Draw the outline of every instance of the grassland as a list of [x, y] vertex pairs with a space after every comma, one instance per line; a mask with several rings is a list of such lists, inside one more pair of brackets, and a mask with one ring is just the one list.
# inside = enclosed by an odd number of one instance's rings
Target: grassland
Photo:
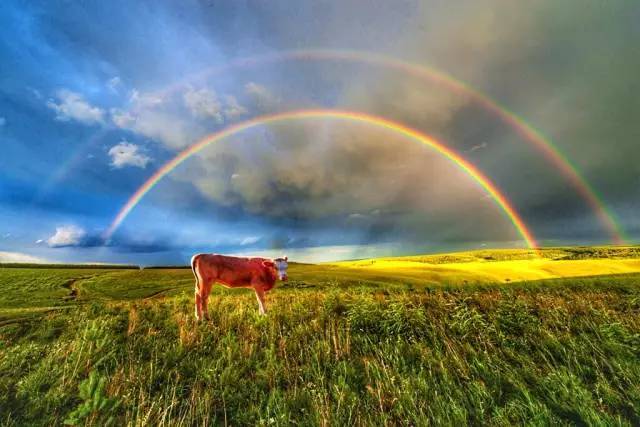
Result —
[[[268, 297], [269, 316], [258, 317], [255, 297], [248, 291], [216, 288], [210, 304], [211, 322], [196, 324], [193, 319], [191, 271], [184, 269], [150, 270], [0, 268], [0, 424], [9, 425], [217, 425], [339, 425], [512, 424], [640, 425], [640, 276], [635, 249], [583, 248], [579, 250], [559, 248], [533, 256], [525, 251], [488, 251], [448, 255], [371, 260], [321, 265], [291, 265], [289, 282], [278, 286]], [[611, 270], [636, 273], [594, 276]], [[527, 280], [515, 283], [522, 269]]]

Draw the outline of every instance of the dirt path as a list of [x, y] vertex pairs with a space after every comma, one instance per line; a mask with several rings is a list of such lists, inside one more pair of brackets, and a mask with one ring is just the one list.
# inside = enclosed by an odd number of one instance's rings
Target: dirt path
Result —
[[69, 294], [61, 298], [66, 302], [72, 302], [77, 300], [79, 293], [79, 282], [94, 278], [100, 275], [91, 275], [89, 276], [83, 276], [71, 279], [64, 283], [62, 287], [69, 289]]
[[170, 291], [179, 288], [173, 287], [169, 288], [168, 288], [157, 291], [141, 299], [145, 300], [148, 300], [164, 296], [164, 294]]
[[69, 294], [63, 297], [62, 296], [63, 301], [74, 301], [77, 299], [78, 293], [78, 289], [76, 285], [78, 281], [92, 277], [94, 276], [90, 276], [88, 277], [84, 277], [71, 279], [61, 286], [70, 290]]

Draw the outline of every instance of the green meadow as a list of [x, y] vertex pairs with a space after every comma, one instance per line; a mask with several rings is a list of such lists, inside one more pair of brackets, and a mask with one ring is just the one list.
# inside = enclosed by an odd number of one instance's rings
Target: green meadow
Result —
[[640, 425], [640, 247], [604, 248], [553, 248], [539, 251], [500, 250], [355, 261], [317, 265], [291, 264], [288, 283], [279, 283], [267, 297], [268, 316], [259, 316], [253, 292], [215, 287], [209, 305], [211, 322], [196, 323], [193, 314], [193, 278], [190, 269], [162, 269], [72, 268], [0, 267], [0, 425], [131, 425], [480, 425]]

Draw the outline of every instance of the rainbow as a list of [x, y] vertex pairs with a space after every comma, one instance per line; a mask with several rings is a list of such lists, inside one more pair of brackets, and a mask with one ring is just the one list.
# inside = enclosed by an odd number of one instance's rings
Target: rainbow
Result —
[[488, 193], [512, 223], [529, 248], [536, 248], [537, 244], [532, 234], [511, 204], [495, 185], [475, 167], [457, 153], [427, 135], [398, 123], [382, 118], [358, 112], [334, 110], [299, 110], [263, 116], [239, 123], [207, 136], [178, 154], [159, 169], [141, 186], [136, 191], [123, 206], [103, 235], [104, 240], [108, 241], [120, 225], [140, 201], [161, 179], [172, 171], [183, 162], [206, 147], [225, 138], [242, 131], [262, 125], [293, 120], [314, 119], [336, 119], [364, 123], [393, 131], [419, 142], [435, 150], [450, 160], [475, 180], [476, 183]]
[[107, 134], [106, 130], [102, 129], [90, 137], [87, 143], [86, 143], [81, 146], [59, 166], [56, 169], [40, 187], [34, 199], [34, 202], [41, 201], [51, 190], [53, 188], [66, 178], [69, 173], [76, 167], [87, 160], [89, 149], [95, 147], [103, 136]]
[[[392, 69], [439, 84], [457, 93], [465, 95], [488, 111], [496, 115], [540, 151], [549, 162], [554, 165], [573, 186], [592, 209], [611, 237], [612, 242], [616, 244], [624, 244], [627, 239], [612, 213], [595, 190], [589, 184], [577, 169], [553, 142], [516, 114], [468, 84], [433, 67], [421, 65], [395, 58], [368, 52], [346, 50], [306, 49], [304, 50], [291, 50], [237, 59], [218, 67], [213, 67], [190, 76], [189, 81], [210, 76], [233, 68], [253, 66], [268, 62], [292, 60], [318, 60], [348, 61], [375, 65]], [[177, 89], [182, 83], [175, 83], [159, 93], [165, 93]]]

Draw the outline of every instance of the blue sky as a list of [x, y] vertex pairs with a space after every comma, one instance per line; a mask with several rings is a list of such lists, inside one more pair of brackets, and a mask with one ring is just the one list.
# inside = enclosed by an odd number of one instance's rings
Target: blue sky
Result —
[[350, 109], [389, 118], [432, 135], [473, 162], [501, 188], [543, 244], [607, 243], [609, 236], [592, 212], [559, 171], [508, 126], [464, 96], [389, 69], [339, 61], [279, 61], [210, 71], [236, 59], [295, 49], [347, 49], [376, 53], [436, 67], [465, 81], [512, 109], [556, 142], [602, 196], [632, 241], [640, 238], [640, 167], [637, 161], [640, 57], [637, 46], [639, 7], [634, 2], [547, 1], [529, 5], [493, 0], [458, 2], [454, 8], [441, 1], [413, 2], [128, 2], [4, 1], [0, 5], [0, 262], [27, 260], [161, 264], [183, 263], [196, 251], [274, 255], [286, 252], [301, 260], [323, 260], [486, 247], [520, 247], [524, 243], [500, 210], [468, 176], [434, 152], [379, 129], [329, 120], [265, 126], [233, 136], [193, 157], [161, 181], [140, 203], [109, 242], [100, 237], [131, 194], [166, 161], [205, 135], [259, 115], [305, 108]]

